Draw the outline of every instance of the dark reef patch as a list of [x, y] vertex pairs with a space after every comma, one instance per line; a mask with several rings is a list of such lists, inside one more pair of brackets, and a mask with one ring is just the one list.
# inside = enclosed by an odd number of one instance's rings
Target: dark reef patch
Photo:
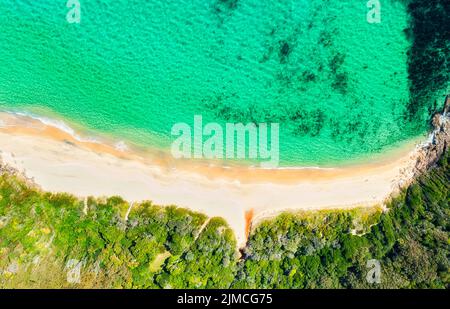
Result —
[[299, 79], [300, 80], [304, 82], [312, 82], [316, 81], [317, 77], [313, 72], [306, 70], [308, 71], [304, 71]]
[[329, 47], [333, 45], [333, 37], [332, 33], [324, 31], [322, 31], [320, 35], [318, 43], [323, 46], [325, 47]]
[[[346, 144], [358, 143], [361, 148], [367, 148], [367, 144], [362, 142], [366, 134], [368, 134], [369, 128], [369, 124], [360, 120], [363, 119], [363, 115], [359, 114], [357, 117], [353, 117], [343, 122], [336, 119], [331, 119], [331, 135], [334, 141], [340, 142], [345, 141]], [[357, 102], [354, 103], [357, 104]]]
[[281, 41], [280, 44], [279, 56], [280, 58], [280, 63], [284, 63], [286, 60], [286, 59], [292, 51], [292, 49], [289, 44], [289, 43], [285, 41]]
[[349, 78], [347, 73], [339, 73], [334, 76], [334, 80], [332, 84], [333, 89], [334, 89], [344, 95], [347, 93], [348, 83]]
[[231, 15], [238, 6], [238, 4], [239, 0], [216, 0], [213, 5], [213, 10], [214, 14], [216, 14], [219, 19], [220, 24], [224, 24], [222, 23], [224, 22], [226, 17]]
[[409, 29], [405, 29], [405, 33], [412, 41], [412, 45], [408, 54], [409, 62], [410, 97], [405, 118], [411, 121], [416, 121], [423, 123], [427, 122], [432, 113], [434, 113], [437, 106], [435, 101], [436, 95], [443, 94], [448, 88], [450, 84], [450, 69], [449, 65], [450, 49], [450, 0], [403, 0], [403, 2], [408, 5], [408, 10], [411, 17], [411, 24]]
[[337, 52], [339, 53], [335, 54], [329, 64], [330, 69], [333, 74], [336, 74], [340, 68], [341, 68], [345, 61], [345, 55], [341, 53]]
[[321, 109], [316, 109], [310, 112], [298, 109], [293, 112], [289, 117], [296, 124], [293, 133], [300, 136], [307, 135], [314, 137], [319, 135], [321, 131], [324, 126], [326, 117], [325, 113]]
[[230, 10], [232, 10], [236, 8], [237, 6], [238, 0], [218, 0], [217, 3], [222, 5]]
[[345, 61], [346, 55], [339, 52], [334, 55], [329, 64], [330, 72], [331, 70], [332, 87], [337, 91], [343, 95], [347, 94], [348, 83], [349, 79], [348, 74], [343, 68], [343, 65]]

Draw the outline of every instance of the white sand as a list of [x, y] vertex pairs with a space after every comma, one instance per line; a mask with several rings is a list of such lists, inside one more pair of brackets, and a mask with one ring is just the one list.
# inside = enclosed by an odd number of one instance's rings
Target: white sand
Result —
[[4, 114], [0, 124], [0, 155], [4, 162], [24, 172], [27, 177], [31, 178], [45, 190], [53, 192], [69, 192], [80, 197], [91, 196], [107, 196], [118, 195], [131, 202], [146, 200], [150, 200], [159, 205], [175, 205], [204, 213], [209, 216], [219, 216], [225, 218], [236, 234], [239, 246], [245, 245], [246, 230], [245, 211], [253, 210], [256, 219], [284, 210], [294, 210], [353, 207], [381, 205], [404, 182], [411, 178], [414, 160], [417, 150], [412, 146], [410, 152], [397, 157], [391, 161], [366, 168], [359, 167], [354, 173], [348, 171], [351, 167], [336, 171], [332, 176], [312, 180], [307, 177], [301, 178], [294, 182], [285, 183], [274, 180], [270, 182], [245, 182], [217, 177], [205, 177], [198, 173], [176, 169], [169, 170], [143, 161], [126, 159], [107, 152], [100, 152], [79, 143], [68, 143], [47, 134], [38, 135], [41, 128], [33, 128], [33, 135], [4, 124], [12, 119]]

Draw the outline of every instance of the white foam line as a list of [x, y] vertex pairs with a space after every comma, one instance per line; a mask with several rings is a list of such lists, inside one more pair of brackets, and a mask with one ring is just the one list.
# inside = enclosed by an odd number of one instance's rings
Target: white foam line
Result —
[[38, 121], [47, 126], [53, 127], [58, 129], [70, 135], [80, 142], [102, 143], [94, 138], [90, 137], [84, 138], [77, 134], [74, 129], [61, 120], [53, 119], [42, 116], [37, 115], [29, 112], [13, 111], [5, 111], [6, 113], [18, 116], [30, 118]]

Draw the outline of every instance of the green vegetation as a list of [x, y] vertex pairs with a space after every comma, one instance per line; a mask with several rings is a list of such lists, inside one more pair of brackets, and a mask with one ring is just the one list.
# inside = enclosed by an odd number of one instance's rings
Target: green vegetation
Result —
[[[211, 218], [199, 235], [200, 229], [207, 219], [204, 215], [194, 213], [175, 207], [157, 207], [148, 202], [134, 206], [126, 223], [124, 217], [129, 205], [117, 196], [104, 201], [92, 199], [87, 200], [88, 210], [84, 215], [84, 203], [67, 194], [54, 195], [41, 192], [26, 185], [19, 177], [3, 174], [0, 179], [0, 287], [66, 287], [153, 288], [164, 287], [182, 288], [223, 287], [230, 286], [236, 266], [236, 244], [231, 231], [221, 218]], [[66, 282], [72, 259], [76, 261], [74, 265], [81, 265], [80, 283]]]
[[[447, 288], [450, 282], [449, 271], [450, 242], [449, 237], [450, 222], [449, 195], [449, 153], [441, 159], [438, 167], [422, 177], [388, 205], [389, 211], [381, 214], [377, 212], [363, 216], [360, 212], [319, 212], [305, 216], [287, 214], [280, 216], [274, 221], [261, 224], [252, 235], [245, 250], [245, 259], [240, 262], [239, 268], [233, 287], [300, 288]], [[368, 272], [367, 261], [376, 258], [381, 264], [381, 284], [368, 284], [366, 278]], [[356, 231], [362, 224], [367, 230]]]
[[[384, 212], [379, 209], [359, 209], [350, 211], [314, 212], [281, 215], [273, 220], [263, 222], [253, 231], [240, 259], [234, 237], [224, 220], [217, 218], [208, 219], [203, 215], [174, 207], [160, 207], [148, 202], [133, 206], [127, 221], [125, 219], [129, 204], [117, 196], [105, 200], [89, 198], [86, 204], [70, 195], [44, 193], [30, 185], [19, 176], [4, 172], [0, 177], [0, 287], [48, 287], [164, 288], [388, 288], [448, 288], [450, 279], [449, 200], [449, 153], [440, 160], [437, 167], [419, 179], [387, 205], [390, 211]], [[366, 280], [368, 269], [366, 265], [371, 258], [381, 261], [381, 284], [369, 284]], [[75, 264], [80, 268], [80, 279], [78, 283], [67, 279]]]

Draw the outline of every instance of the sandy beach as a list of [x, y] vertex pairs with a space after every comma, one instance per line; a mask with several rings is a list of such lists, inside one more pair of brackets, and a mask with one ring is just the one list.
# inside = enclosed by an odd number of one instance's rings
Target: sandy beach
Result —
[[121, 150], [111, 145], [79, 140], [72, 135], [57, 128], [27, 117], [4, 113], [0, 113], [0, 155], [3, 162], [17, 169], [33, 180], [45, 190], [53, 192], [69, 192], [82, 198], [88, 196], [107, 196], [118, 195], [131, 202], [146, 200], [150, 200], [159, 205], [175, 205], [204, 213], [209, 216], [219, 216], [225, 218], [235, 232], [239, 246], [244, 245], [246, 238], [246, 226], [250, 221], [272, 215], [281, 211], [334, 208], [368, 207], [382, 204], [403, 185], [413, 177], [416, 159], [419, 147], [415, 144], [411, 143], [384, 159], [368, 164], [326, 169], [264, 170], [248, 167], [222, 168], [218, 166], [194, 165], [186, 163], [168, 162], [166, 158], [149, 157], [127, 150]]

